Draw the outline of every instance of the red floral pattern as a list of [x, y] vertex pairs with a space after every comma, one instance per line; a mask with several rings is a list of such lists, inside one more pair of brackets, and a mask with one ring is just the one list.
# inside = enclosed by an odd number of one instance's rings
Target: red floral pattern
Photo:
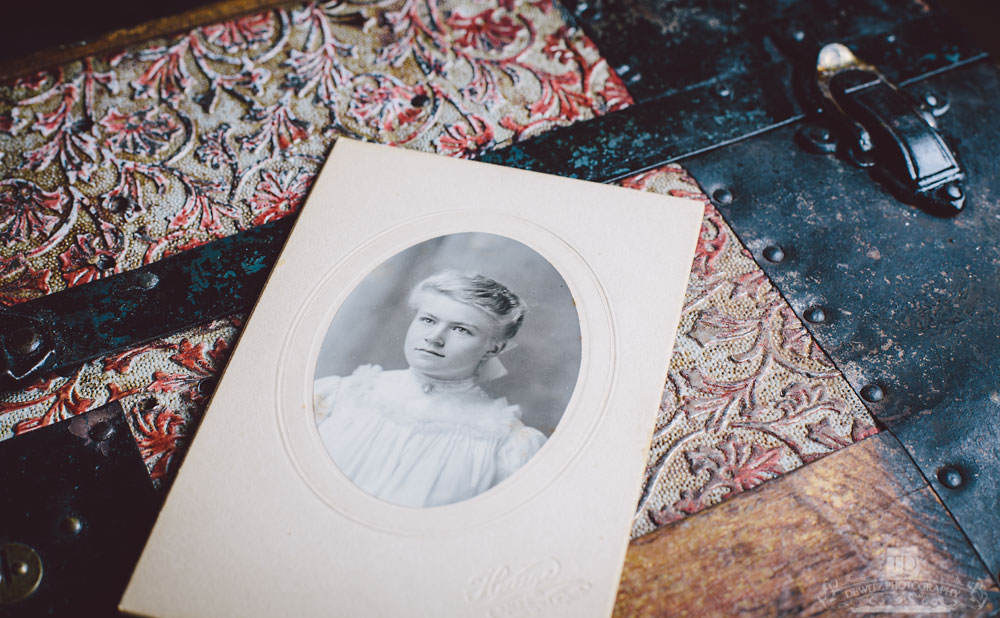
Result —
[[181, 128], [179, 124], [169, 113], [149, 107], [143, 108], [127, 115], [112, 107], [100, 122], [108, 134], [106, 143], [109, 148], [131, 154], [146, 155], [153, 155], [165, 148], [170, 140]]
[[69, 197], [59, 188], [50, 192], [44, 191], [32, 182], [18, 179], [9, 179], [0, 182], [0, 237], [7, 246], [40, 237], [48, 238], [52, 234], [68, 212]]
[[659, 192], [704, 202], [705, 215], [686, 295], [682, 319], [662, 400], [644, 487], [632, 532], [636, 536], [689, 515], [874, 433], [876, 429], [866, 410], [753, 260], [736, 241], [727, 224], [680, 166], [671, 165], [626, 179], [620, 184], [634, 189]]
[[[197, 29], [108, 57], [89, 58], [0, 87], [0, 302], [9, 305], [138, 266], [297, 211], [332, 141], [341, 135], [465, 157], [632, 104], [628, 91], [580, 29], [567, 24], [548, 0], [390, 0], [356, 3], [332, 1], [264, 12]], [[706, 215], [687, 294], [682, 328], [664, 394], [634, 532], [638, 534], [745, 490], [876, 431], [870, 419], [792, 313], [744, 253], [723, 220], [680, 167], [670, 166], [623, 181], [626, 186], [705, 201]], [[70, 377], [48, 376], [22, 391], [0, 395], [0, 440], [63, 419], [111, 400], [121, 400], [151, 474], [157, 482], [169, 482], [241, 325], [236, 318], [213, 323], [85, 365]]]
[[[297, 211], [333, 139], [342, 135], [469, 157], [517, 138], [503, 123], [564, 124], [611, 109], [603, 97], [620, 83], [581, 32], [571, 33], [547, 2], [474, 5], [440, 0], [380, 0], [363, 4], [326, 2], [264, 12], [201, 28], [108, 57], [96, 57], [26, 77], [0, 89], [0, 303], [10, 305], [136, 267]], [[110, 400], [122, 399], [154, 478], [169, 478], [238, 328], [227, 320], [88, 364], [70, 379], [52, 376], [24, 391], [0, 396], [0, 439], [59, 420]], [[571, 115], [560, 117], [559, 107], [533, 105], [543, 88], [550, 99], [556, 89], [588, 88]], [[555, 67], [542, 47], [547, 36], [557, 31], [560, 43], [574, 49]], [[631, 103], [623, 88], [615, 93], [618, 106]], [[574, 76], [583, 70], [592, 78], [587, 82]], [[560, 82], [559, 73], [575, 74]]]
[[235, 53], [255, 48], [265, 43], [271, 39], [275, 31], [274, 21], [269, 14], [261, 13], [217, 24], [206, 26], [202, 30], [208, 42], [219, 46], [229, 53]]
[[59, 260], [63, 277], [68, 285], [73, 286], [89, 282], [121, 271], [119, 260], [122, 250], [121, 245], [114, 241], [109, 245], [107, 237], [88, 233], [77, 235], [73, 244], [64, 252], [59, 255]]
[[254, 225], [260, 225], [283, 217], [295, 211], [305, 198], [312, 181], [312, 176], [305, 170], [300, 170], [263, 171], [255, 193], [250, 199], [251, 208], [255, 215], [253, 221]]
[[49, 280], [51, 275], [51, 270], [35, 270], [31, 268], [22, 254], [17, 254], [10, 258], [0, 258], [0, 304], [7, 306], [33, 299], [46, 294], [50, 292]]
[[458, 123], [447, 126], [441, 136], [435, 140], [435, 145], [440, 152], [446, 155], [467, 158], [480, 154], [491, 147], [494, 142], [494, 135], [492, 129], [483, 119], [471, 114], [464, 123]]
[[451, 27], [457, 35], [453, 42], [460, 47], [471, 50], [478, 49], [501, 50], [512, 44], [524, 30], [512, 17], [496, 9], [488, 9], [469, 17], [456, 10], [446, 21], [447, 25]]

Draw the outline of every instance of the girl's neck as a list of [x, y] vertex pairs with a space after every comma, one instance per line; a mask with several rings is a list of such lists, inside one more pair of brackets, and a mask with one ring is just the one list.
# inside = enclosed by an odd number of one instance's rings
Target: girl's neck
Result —
[[462, 392], [470, 390], [477, 386], [477, 379], [475, 375], [466, 378], [456, 379], [442, 379], [430, 377], [411, 367], [409, 371], [425, 393], [436, 392]]

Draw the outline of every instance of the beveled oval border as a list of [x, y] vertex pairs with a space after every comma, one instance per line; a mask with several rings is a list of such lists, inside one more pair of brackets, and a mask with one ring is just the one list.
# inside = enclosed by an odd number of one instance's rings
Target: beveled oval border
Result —
[[[341, 515], [369, 528], [404, 535], [446, 534], [471, 530], [514, 512], [556, 481], [592, 440], [596, 428], [607, 413], [606, 404], [616, 378], [615, 332], [612, 310], [606, 293], [587, 261], [567, 242], [550, 230], [525, 219], [498, 212], [458, 210], [431, 214], [404, 221], [366, 240], [323, 274], [295, 313], [279, 354], [275, 384], [276, 418], [286, 452], [302, 480], [320, 500]], [[403, 250], [432, 238], [467, 232], [478, 232], [502, 236], [525, 244], [546, 259], [564, 279], [576, 304], [581, 334], [581, 362], [573, 394], [552, 436], [537, 454], [508, 479], [480, 495], [457, 503], [438, 507], [414, 508], [391, 504], [366, 494], [339, 470], [320, 439], [312, 404], [315, 367], [325, 333], [343, 302], [373, 270]]]

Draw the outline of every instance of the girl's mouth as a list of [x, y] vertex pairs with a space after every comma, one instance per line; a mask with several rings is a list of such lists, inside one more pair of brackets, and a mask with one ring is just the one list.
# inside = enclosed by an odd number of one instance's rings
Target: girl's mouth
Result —
[[444, 355], [429, 349], [421, 348], [415, 348], [416, 351], [425, 353], [433, 355], [444, 359]]

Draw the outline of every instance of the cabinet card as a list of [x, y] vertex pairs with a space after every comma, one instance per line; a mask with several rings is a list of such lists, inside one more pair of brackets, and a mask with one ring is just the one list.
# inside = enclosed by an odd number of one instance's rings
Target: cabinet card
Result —
[[123, 611], [150, 616], [607, 616], [611, 611], [704, 207], [697, 202], [340, 139], [335, 145], [236, 348], [121, 602]]

